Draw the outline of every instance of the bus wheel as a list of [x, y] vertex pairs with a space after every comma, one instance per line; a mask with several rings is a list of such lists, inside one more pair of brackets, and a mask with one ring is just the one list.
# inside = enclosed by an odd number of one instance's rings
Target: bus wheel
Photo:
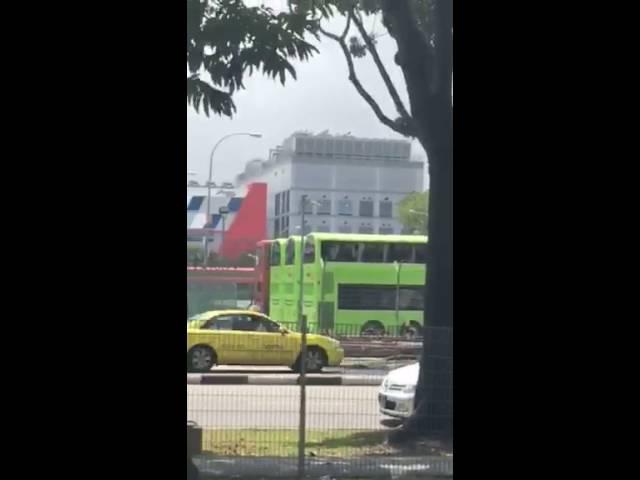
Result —
[[418, 338], [422, 336], [422, 328], [420, 324], [412, 320], [408, 326], [403, 327], [402, 332], [402, 336], [409, 340]]
[[363, 336], [382, 336], [386, 333], [384, 327], [379, 321], [368, 321], [362, 328], [360, 334]]

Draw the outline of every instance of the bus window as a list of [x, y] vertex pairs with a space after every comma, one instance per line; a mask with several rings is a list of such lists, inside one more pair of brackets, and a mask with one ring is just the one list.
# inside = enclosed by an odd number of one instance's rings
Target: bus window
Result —
[[359, 244], [352, 242], [323, 242], [321, 248], [321, 253], [322, 257], [325, 262], [358, 262], [358, 256]]
[[399, 290], [399, 310], [416, 311], [420, 311], [424, 309], [424, 287], [420, 286], [402, 286]]
[[403, 263], [413, 263], [413, 252], [414, 250], [413, 245], [406, 243], [395, 243], [388, 245], [387, 257], [386, 261], [390, 263], [396, 262]]
[[416, 244], [414, 245], [415, 249], [415, 263], [424, 264], [426, 264], [427, 250], [427, 244]]
[[338, 287], [338, 308], [341, 310], [382, 310], [386, 311], [395, 309], [396, 287], [393, 285], [364, 285], [340, 284]]
[[270, 259], [269, 265], [272, 266], [279, 266], [281, 261], [281, 250], [279, 242], [276, 241], [271, 244]]
[[[388, 311], [396, 309], [396, 285], [370, 285], [340, 284], [338, 287], [338, 308], [341, 310], [377, 310]], [[420, 286], [406, 285], [399, 288], [397, 293], [399, 302], [397, 309], [407, 311], [421, 311], [424, 307], [424, 287]]]
[[384, 251], [385, 243], [370, 243], [363, 243], [361, 261], [367, 263], [382, 263], [384, 260]]
[[289, 239], [286, 246], [286, 254], [285, 265], [293, 265], [295, 261], [295, 243], [293, 239]]
[[315, 240], [311, 237], [307, 237], [305, 243], [304, 251], [303, 260], [305, 264], [310, 263], [315, 263]]

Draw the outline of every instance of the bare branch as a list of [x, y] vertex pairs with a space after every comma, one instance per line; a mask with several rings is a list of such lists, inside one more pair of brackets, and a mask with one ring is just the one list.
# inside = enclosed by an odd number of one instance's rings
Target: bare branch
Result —
[[366, 31], [363, 25], [362, 20], [359, 15], [355, 14], [352, 10], [349, 14], [348, 18], [352, 18], [369, 51], [380, 74], [395, 105], [397, 111], [401, 117], [409, 120], [411, 117], [404, 105], [384, 65], [381, 60], [374, 42], [373, 41]]
[[339, 36], [325, 30], [320, 26], [318, 27], [319, 31], [329, 38], [330, 38], [339, 43], [344, 41], [347, 35], [350, 28], [350, 26], [351, 18], [349, 17], [348, 16], [346, 25], [344, 30], [342, 34]]
[[[345, 57], [347, 63], [349, 74], [349, 79], [360, 95], [370, 106], [381, 123], [400, 134], [406, 136], [413, 136], [412, 129], [397, 123], [385, 115], [380, 107], [372, 96], [368, 93], [359, 80], [356, 74], [352, 58], [345, 40], [349, 28], [345, 28], [342, 37], [326, 31], [322, 27], [318, 27], [320, 32], [327, 37], [337, 42], [341, 48]], [[347, 22], [350, 22], [348, 17]]]
[[351, 16], [347, 16], [347, 20], [345, 28], [342, 35], [341, 34], [341, 38], [343, 41], [346, 37], [350, 28], [351, 18]]

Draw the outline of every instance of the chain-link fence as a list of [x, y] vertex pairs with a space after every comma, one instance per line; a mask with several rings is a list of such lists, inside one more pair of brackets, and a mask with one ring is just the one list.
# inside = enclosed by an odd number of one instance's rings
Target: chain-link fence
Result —
[[[307, 350], [320, 354], [323, 367], [319, 373], [299, 373], [300, 335], [273, 330], [268, 326], [240, 326], [235, 331], [231, 322], [231, 330], [191, 331], [188, 348], [207, 344], [212, 347], [211, 369], [206, 363], [194, 364], [194, 355], [188, 356], [188, 366], [200, 372], [187, 374], [188, 420], [193, 422], [191, 444], [196, 443], [194, 460], [203, 478], [253, 477], [258, 478], [278, 477], [297, 478], [301, 473], [310, 478], [397, 478], [401, 477], [440, 478], [453, 476], [451, 446], [426, 443], [423, 435], [418, 435], [419, 441], [399, 441], [396, 437], [404, 431], [402, 424], [411, 425], [407, 432], [416, 433], [416, 425], [433, 425], [433, 415], [439, 421], [451, 422], [451, 335], [440, 329], [426, 330], [426, 341], [434, 342], [438, 372], [422, 376], [416, 358], [394, 360], [345, 358], [335, 364], [334, 352], [322, 350], [340, 347], [309, 338]], [[427, 407], [415, 412], [416, 389], [427, 401]], [[308, 370], [318, 372], [317, 364], [307, 363]], [[423, 388], [417, 385], [421, 380], [434, 383]], [[304, 428], [301, 432], [301, 412], [304, 407]], [[214, 321], [201, 327], [214, 327]], [[304, 439], [301, 450], [301, 433]]]
[[229, 284], [194, 283], [189, 286], [187, 295], [189, 312], [190, 316], [213, 310], [219, 310], [241, 308], [248, 308], [251, 303], [251, 287], [245, 285]]
[[187, 304], [188, 308], [187, 317], [214, 310], [235, 309], [249, 308], [255, 295], [255, 274], [253, 269], [239, 268], [187, 268]]

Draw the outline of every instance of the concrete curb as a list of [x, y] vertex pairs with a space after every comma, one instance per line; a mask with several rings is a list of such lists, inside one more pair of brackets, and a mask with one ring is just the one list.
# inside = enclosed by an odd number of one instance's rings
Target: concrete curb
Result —
[[[306, 473], [308, 477], [315, 478], [326, 477], [334, 479], [339, 478], [382, 478], [386, 479], [415, 478], [428, 479], [453, 477], [453, 457], [403, 457], [367, 457], [355, 459], [306, 459]], [[193, 459], [199, 469], [202, 478], [296, 478], [297, 468], [296, 458], [225, 457], [211, 457], [201, 456]]]
[[[299, 385], [300, 376], [296, 375], [243, 375], [221, 374], [187, 374], [187, 384], [196, 385]], [[306, 384], [310, 386], [379, 386], [382, 382], [384, 376], [346, 375], [337, 376], [333, 375], [312, 375], [306, 377]]]

